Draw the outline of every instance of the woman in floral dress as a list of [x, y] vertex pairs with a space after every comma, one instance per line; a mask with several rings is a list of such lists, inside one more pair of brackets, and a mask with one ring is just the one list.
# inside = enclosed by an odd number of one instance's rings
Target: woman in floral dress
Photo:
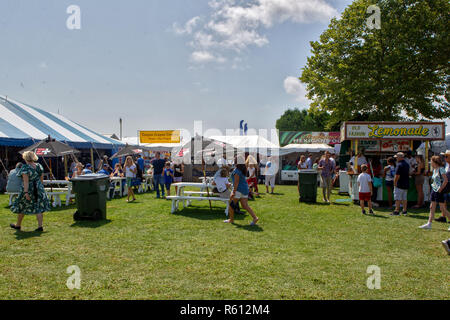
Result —
[[43, 213], [50, 210], [50, 203], [43, 184], [43, 167], [37, 162], [38, 158], [34, 152], [28, 151], [23, 154], [23, 158], [26, 163], [21, 167], [17, 173], [17, 175], [22, 177], [23, 181], [23, 186], [19, 195], [10, 208], [12, 212], [18, 214], [17, 224], [10, 224], [11, 228], [18, 230], [22, 229], [21, 228], [22, 221], [25, 215], [36, 215], [38, 223], [38, 228], [34, 231], [43, 232]]

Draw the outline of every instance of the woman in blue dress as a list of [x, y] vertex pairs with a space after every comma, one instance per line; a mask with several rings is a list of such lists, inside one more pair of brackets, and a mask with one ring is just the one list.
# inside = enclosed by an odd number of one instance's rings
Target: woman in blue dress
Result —
[[37, 162], [38, 158], [34, 152], [28, 151], [23, 154], [23, 158], [26, 163], [21, 167], [17, 173], [17, 175], [22, 177], [23, 181], [23, 185], [18, 197], [11, 206], [11, 212], [18, 214], [17, 224], [10, 224], [11, 228], [18, 230], [21, 230], [22, 221], [25, 215], [36, 215], [38, 223], [38, 228], [34, 231], [43, 232], [43, 213], [50, 210], [50, 203], [43, 184], [43, 167]]

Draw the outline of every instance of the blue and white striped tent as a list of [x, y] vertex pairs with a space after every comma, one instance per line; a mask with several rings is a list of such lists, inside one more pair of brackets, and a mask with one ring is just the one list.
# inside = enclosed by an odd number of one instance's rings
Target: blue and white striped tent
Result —
[[116, 150], [124, 144], [116, 140], [105, 137], [81, 125], [69, 120], [61, 115], [49, 112], [43, 110], [0, 95], [0, 146], [7, 146], [26, 147], [40, 140], [46, 139], [48, 135], [57, 140], [64, 142], [78, 149], [84, 149], [91, 148]]

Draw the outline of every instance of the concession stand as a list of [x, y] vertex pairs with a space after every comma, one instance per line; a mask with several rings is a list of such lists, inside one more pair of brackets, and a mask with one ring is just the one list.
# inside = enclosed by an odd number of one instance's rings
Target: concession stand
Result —
[[[425, 161], [425, 172], [429, 171], [429, 145], [430, 141], [445, 140], [445, 122], [344, 122], [341, 126], [341, 151], [340, 149], [341, 167], [347, 167], [346, 173], [349, 175], [349, 193], [353, 201], [359, 200], [357, 181], [358, 176], [361, 171], [361, 163], [367, 162], [370, 168], [373, 160], [379, 160], [383, 169], [387, 164], [387, 159], [393, 156], [398, 152], [405, 152], [412, 151], [414, 154], [421, 144], [425, 143], [425, 148], [423, 156]], [[376, 201], [387, 201], [387, 190], [384, 177], [382, 184], [378, 189]], [[410, 177], [410, 187], [408, 191], [408, 201], [417, 201], [417, 192], [415, 187], [414, 178]], [[425, 197], [425, 201], [429, 201], [430, 188], [428, 175], [423, 186]], [[367, 172], [372, 175], [370, 170]], [[364, 158], [364, 161], [359, 161]]]

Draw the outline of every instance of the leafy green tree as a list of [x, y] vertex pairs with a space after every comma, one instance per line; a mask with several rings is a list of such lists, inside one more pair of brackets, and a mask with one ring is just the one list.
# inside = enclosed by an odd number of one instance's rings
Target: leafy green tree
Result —
[[[450, 116], [449, 93], [450, 27], [450, 4], [448, 0], [357, 0], [347, 7], [339, 19], [332, 19], [328, 29], [320, 36], [320, 40], [311, 42], [312, 54], [303, 70], [300, 80], [306, 84], [309, 98], [312, 102], [311, 109], [330, 112], [331, 116], [327, 127], [335, 127], [343, 120], [364, 120], [381, 121], [409, 119], [443, 119]], [[370, 29], [367, 20], [371, 14], [367, 12], [368, 7], [375, 4], [380, 8], [381, 18], [381, 28]]]
[[318, 112], [316, 111], [312, 112], [305, 110], [300, 110], [297, 108], [293, 109], [288, 109], [276, 122], [276, 128], [280, 131], [325, 131], [325, 126], [329, 119], [329, 115], [325, 112]]

